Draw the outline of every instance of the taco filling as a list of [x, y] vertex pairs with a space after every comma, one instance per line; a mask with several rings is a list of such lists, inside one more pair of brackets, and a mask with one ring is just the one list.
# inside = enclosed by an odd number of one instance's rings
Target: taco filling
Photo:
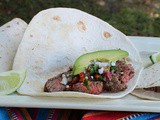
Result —
[[71, 69], [68, 71], [48, 80], [45, 85], [44, 90], [46, 92], [66, 91], [76, 91], [88, 93], [93, 94], [99, 94], [103, 92], [114, 92], [125, 91], [123, 90], [127, 89], [127, 84], [130, 79], [134, 77], [134, 69], [130, 63], [127, 63], [125, 58], [121, 58], [123, 59], [117, 60], [114, 62], [100, 62], [96, 60], [91, 61], [85, 69], [86, 70], [84, 70], [77, 74], [73, 74], [75, 73], [75, 68]]

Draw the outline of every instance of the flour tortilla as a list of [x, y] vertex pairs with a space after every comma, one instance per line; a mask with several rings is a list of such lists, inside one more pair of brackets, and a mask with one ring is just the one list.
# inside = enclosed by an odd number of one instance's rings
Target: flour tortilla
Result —
[[150, 58], [149, 60], [150, 55], [154, 54], [156, 52], [147, 52], [143, 51], [145, 52], [141, 52], [142, 62], [143, 60], [143, 65], [145, 68], [142, 72], [142, 74], [136, 87], [136, 88], [131, 94], [141, 98], [144, 99], [156, 100], [160, 100], [160, 93], [158, 92], [157, 92], [146, 90], [143, 88], [148, 88], [153, 87], [160, 86], [160, 63], [158, 63], [152, 64]]
[[[142, 65], [140, 56], [137, 50], [128, 38], [124, 34], [117, 30], [107, 23], [87, 13], [83, 12], [79, 10], [67, 8], [53, 8], [44, 10], [35, 15], [29, 24], [27, 28], [22, 41], [18, 49], [14, 62], [13, 69], [28, 69], [27, 77], [24, 83], [18, 91], [21, 94], [36, 96], [50, 96], [73, 97], [87, 97], [110, 98], [119, 98], [124, 96], [131, 92], [135, 87], [139, 78], [142, 69]], [[95, 51], [99, 50], [114, 49], [120, 49], [128, 51], [129, 53], [130, 62], [132, 63], [135, 70], [135, 75], [133, 79], [129, 81], [127, 90], [121, 92], [115, 93], [103, 93], [99, 95], [93, 95], [85, 93], [77, 92], [59, 92], [47, 93], [43, 92], [44, 87], [46, 80], [55, 76], [60, 73], [67, 71], [74, 63], [77, 58], [81, 55], [86, 53]]]
[[14, 19], [0, 27], [0, 72], [4, 72], [12, 69], [13, 62], [16, 52], [21, 41], [25, 30], [27, 26], [27, 24], [22, 20], [18, 18], [16, 18]]
[[149, 67], [144, 69], [141, 76], [139, 81], [136, 87], [137, 88], [145, 88], [154, 87], [160, 85], [160, 63], [156, 63], [154, 64]]

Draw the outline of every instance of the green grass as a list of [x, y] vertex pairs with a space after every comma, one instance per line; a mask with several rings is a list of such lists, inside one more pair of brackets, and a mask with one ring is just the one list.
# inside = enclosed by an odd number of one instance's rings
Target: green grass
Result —
[[[127, 35], [151, 36], [156, 36], [160, 37], [160, 9], [156, 5], [160, 6], [159, 0], [129, 0], [131, 1], [123, 0], [2, 0], [0, 3], [0, 25], [2, 25], [7, 22], [16, 17], [18, 17], [24, 20], [28, 23], [32, 18], [32, 17], [40, 11], [44, 9], [58, 7], [63, 7], [76, 8], [82, 10], [100, 18], [107, 22]], [[151, 2], [146, 2], [148, 1], [153, 1]]]

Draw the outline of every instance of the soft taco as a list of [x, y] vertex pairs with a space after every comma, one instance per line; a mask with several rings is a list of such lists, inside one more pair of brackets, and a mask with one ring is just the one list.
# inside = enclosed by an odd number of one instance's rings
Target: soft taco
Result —
[[[23, 84], [18, 91], [21, 94], [37, 96], [45, 96], [78, 97], [88, 97], [111, 98], [119, 98], [124, 96], [131, 92], [135, 87], [137, 83], [142, 69], [141, 60], [139, 53], [137, 50], [128, 38], [128, 37], [107, 23], [91, 15], [86, 13], [79, 10], [67, 8], [53, 8], [44, 10], [35, 15], [29, 24], [27, 28], [21, 43], [18, 49], [14, 62], [13, 69], [27, 69], [28, 71], [26, 79]], [[68, 71], [73, 68], [74, 63], [78, 57], [84, 54], [91, 53], [96, 51], [115, 50], [119, 50], [119, 49], [128, 53], [127, 59], [130, 64], [134, 70], [134, 76], [127, 82], [127, 86], [128, 86], [125, 90], [117, 92], [103, 92], [98, 95], [81, 92], [69, 91], [47, 92], [44, 91], [44, 87], [48, 79], [54, 78], [64, 73]]]
[[19, 18], [16, 18], [14, 19], [0, 27], [0, 72], [4, 72], [12, 69], [13, 61], [19, 45], [22, 39], [24, 33], [27, 26], [27, 25], [24, 21]]
[[134, 95], [144, 99], [159, 100], [160, 100], [160, 64], [159, 62], [154, 64], [151, 62], [150, 57], [152, 55], [156, 53], [154, 52], [142, 52], [141, 54], [142, 58], [145, 68], [143, 71], [139, 81], [136, 88], [132, 93]]

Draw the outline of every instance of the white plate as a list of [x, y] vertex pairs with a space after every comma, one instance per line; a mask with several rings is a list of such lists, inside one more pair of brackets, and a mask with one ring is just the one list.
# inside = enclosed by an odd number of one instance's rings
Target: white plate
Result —
[[[84, 109], [101, 110], [105, 110], [124, 111], [133, 111], [152, 112], [160, 112], [160, 101], [157, 101], [145, 100], [135, 97], [131, 95], [127, 95], [126, 97], [119, 99], [99, 99], [79, 98], [67, 98], [61, 97], [63, 98], [57, 97], [35, 97], [25, 96], [14, 94], [12, 95], [4, 96], [0, 96], [0, 106], [11, 107], [23, 107], [42, 108], [54, 108], [73, 109]], [[139, 51], [160, 51], [160, 38], [146, 37], [130, 37], [130, 38], [136, 46], [137, 47]]]

